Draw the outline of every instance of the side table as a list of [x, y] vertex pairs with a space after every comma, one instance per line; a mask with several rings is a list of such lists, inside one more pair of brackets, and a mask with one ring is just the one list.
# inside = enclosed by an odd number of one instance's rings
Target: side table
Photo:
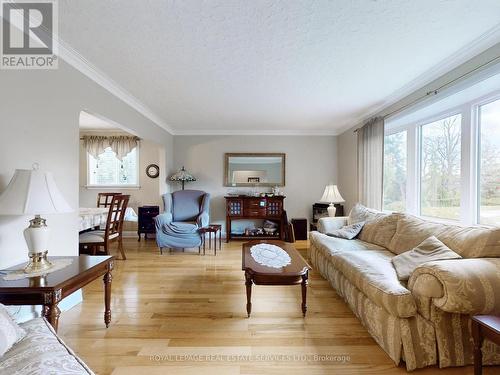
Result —
[[[218, 241], [219, 243], [219, 250], [221, 250], [221, 232], [222, 226], [219, 224], [209, 224], [208, 226], [200, 228], [199, 232], [202, 238], [203, 254], [205, 256], [206, 248], [206, 235], [208, 232], [209, 238], [208, 245], [211, 250], [212, 234], [213, 232], [214, 251], [214, 255], [217, 255], [217, 232], [219, 235]], [[198, 251], [201, 252], [201, 246]]]
[[471, 318], [471, 322], [472, 334], [474, 342], [474, 375], [482, 375], [482, 345], [485, 337], [497, 344], [500, 345], [500, 317], [491, 315], [476, 315]]
[[[91, 282], [102, 276], [104, 283], [104, 302], [105, 306], [104, 319], [107, 328], [111, 321], [111, 289], [113, 262], [114, 256], [92, 256], [84, 255], [80, 256], [49, 257], [49, 259], [72, 259], [72, 263], [64, 268], [51, 272], [46, 275], [9, 281], [4, 280], [0, 274], [0, 303], [7, 305], [43, 305], [43, 315], [57, 332], [60, 311], [57, 305], [61, 300]], [[24, 263], [10, 268], [4, 271], [24, 269]]]
[[159, 206], [142, 206], [138, 208], [138, 231], [137, 229], [139, 243], [141, 239], [141, 234], [144, 234], [145, 240], [147, 240], [147, 235], [156, 233], [155, 223], [154, 218], [159, 215]]

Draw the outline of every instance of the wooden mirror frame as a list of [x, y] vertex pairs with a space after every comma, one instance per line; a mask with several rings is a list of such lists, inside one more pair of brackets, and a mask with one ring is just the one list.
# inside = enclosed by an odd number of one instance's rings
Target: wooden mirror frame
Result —
[[[280, 186], [285, 186], [286, 155], [285, 153], [225, 153], [224, 159], [224, 187], [244, 187], [263, 186], [267, 187]], [[281, 171], [281, 183], [239, 183], [235, 185], [230, 183], [228, 174], [229, 168], [229, 157], [280, 157], [282, 166]]]

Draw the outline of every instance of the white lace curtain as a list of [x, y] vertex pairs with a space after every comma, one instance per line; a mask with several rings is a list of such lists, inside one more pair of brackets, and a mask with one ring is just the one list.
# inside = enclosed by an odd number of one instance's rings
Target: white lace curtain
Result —
[[383, 118], [374, 118], [366, 123], [364, 126], [357, 130], [358, 148], [358, 198], [360, 202], [368, 207], [378, 209], [382, 209], [383, 182], [383, 158], [384, 136], [384, 122]]
[[117, 157], [120, 161], [139, 144], [139, 137], [129, 136], [84, 136], [82, 137], [86, 151], [95, 158], [97, 159], [99, 155], [103, 153], [108, 146], [116, 153]]

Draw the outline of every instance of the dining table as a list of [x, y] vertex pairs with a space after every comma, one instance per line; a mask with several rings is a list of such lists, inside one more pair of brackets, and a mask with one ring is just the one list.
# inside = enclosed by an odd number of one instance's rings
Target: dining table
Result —
[[[90, 208], [84, 207], [79, 207], [79, 232], [81, 232], [96, 228], [103, 228], [106, 224], [109, 208], [103, 207], [94, 207]], [[124, 221], [138, 221], [137, 215], [135, 211], [132, 207], [127, 207], [125, 212]]]

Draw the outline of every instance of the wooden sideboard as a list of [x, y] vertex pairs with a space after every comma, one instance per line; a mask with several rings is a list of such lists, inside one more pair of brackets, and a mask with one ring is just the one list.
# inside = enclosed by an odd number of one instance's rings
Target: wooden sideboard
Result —
[[[284, 207], [284, 196], [263, 197], [245, 196], [226, 196], [226, 242], [232, 239], [276, 239], [283, 240], [285, 236]], [[236, 220], [271, 220], [279, 225], [276, 234], [250, 235], [231, 233], [232, 222]]]

